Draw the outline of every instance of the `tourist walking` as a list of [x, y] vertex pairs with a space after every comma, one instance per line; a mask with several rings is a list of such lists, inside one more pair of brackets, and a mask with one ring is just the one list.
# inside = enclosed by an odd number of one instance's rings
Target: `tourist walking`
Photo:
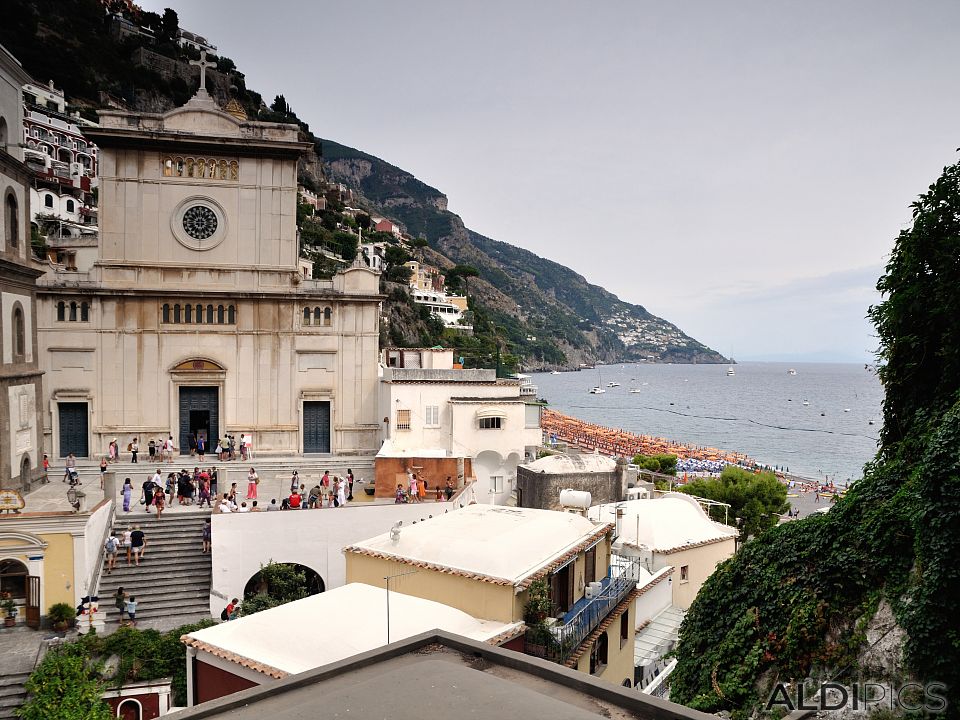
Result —
[[132, 456], [131, 463], [138, 463], [139, 443], [138, 438], [134, 438], [130, 445], [130, 449]]
[[141, 502], [145, 507], [146, 512], [150, 512], [150, 507], [153, 501], [154, 489], [156, 484], [153, 478], [148, 478], [142, 485], [142, 493]]
[[290, 493], [296, 492], [300, 484], [299, 474], [297, 470], [293, 470], [291, 478], [290, 489]]
[[246, 497], [248, 499], [257, 499], [257, 487], [259, 483], [259, 477], [254, 468], [252, 466], [248, 473], [247, 484], [248, 482]]
[[120, 542], [112, 530], [111, 531], [104, 544], [105, 554], [107, 563], [106, 570], [107, 575], [111, 574], [115, 566], [116, 560], [120, 545]]
[[188, 444], [189, 454], [192, 458], [196, 452], [197, 448], [197, 437], [192, 433], [188, 433]]
[[204, 522], [202, 530], [202, 555], [210, 552], [211, 548], [212, 530], [211, 521], [208, 517]]
[[223, 461], [223, 446], [222, 441], [219, 437], [215, 449], [215, 453], [219, 461]]
[[135, 525], [130, 537], [132, 555], [136, 566], [138, 566], [145, 553], [146, 540], [144, 532], [140, 529], [138, 525]]
[[156, 452], [156, 444], [155, 439], [151, 438], [148, 443], [148, 456], [151, 463], [152, 464], [155, 458]]
[[126, 478], [122, 489], [123, 503], [123, 512], [130, 513], [130, 506], [132, 498], [132, 485], [130, 477]]
[[416, 474], [409, 470], [409, 502], [419, 502], [419, 483]]
[[347, 489], [348, 485], [346, 479], [342, 478], [338, 478], [337, 498], [339, 507], [345, 507], [347, 500]]
[[118, 451], [117, 440], [115, 439], [108, 444], [108, 454], [109, 462], [112, 463], [117, 462], [118, 458]]
[[100, 489], [102, 490], [104, 486], [103, 483], [104, 474], [106, 473], [108, 464], [105, 456], [102, 456], [100, 464]]
[[159, 520], [161, 516], [163, 510], [165, 506], [165, 496], [161, 488], [156, 488], [154, 494], [154, 504], [156, 511], [157, 519]]
[[211, 497], [218, 497], [218, 471], [216, 467], [212, 467], [209, 471]]
[[168, 497], [167, 505], [168, 504], [172, 506], [176, 488], [176, 473], [170, 472], [167, 476], [165, 484], [165, 490]]
[[120, 613], [122, 623], [122, 618], [125, 608], [126, 598], [126, 594], [122, 586], [117, 589], [115, 594], [115, 598], [114, 602], [115, 606]]
[[346, 477], [348, 485], [348, 491], [347, 500], [352, 502], [353, 498], [354, 475], [352, 469], [348, 468]]
[[132, 543], [131, 542], [133, 527], [128, 525], [122, 536], [121, 543], [121, 547], [126, 549], [127, 566], [129, 566], [131, 562]]
[[171, 434], [164, 442], [164, 452], [165, 458], [168, 463], [173, 463], [173, 455], [175, 448], [172, 436]]
[[210, 480], [209, 475], [205, 472], [201, 472], [199, 478], [199, 507], [203, 507], [205, 501], [209, 509], [211, 506], [211, 493]]
[[241, 460], [245, 462], [247, 459], [247, 448], [245, 436], [242, 432], [239, 441], [240, 449], [240, 454]]
[[67, 482], [70, 481], [73, 485], [73, 476], [75, 472], [76, 464], [76, 459], [73, 453], [69, 453], [65, 460], [65, 470], [63, 482]]
[[237, 483], [233, 482], [231, 485], [229, 492], [227, 493], [227, 497], [232, 505], [236, 506], [237, 490]]

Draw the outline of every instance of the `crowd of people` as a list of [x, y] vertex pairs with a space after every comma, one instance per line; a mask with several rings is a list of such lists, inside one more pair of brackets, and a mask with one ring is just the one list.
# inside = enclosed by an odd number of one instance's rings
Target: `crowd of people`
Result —
[[725, 464], [754, 465], [754, 461], [744, 454], [705, 447], [690, 445], [658, 437], [636, 434], [586, 422], [550, 409], [544, 409], [541, 422], [542, 430], [553, 440], [559, 439], [590, 451], [596, 450], [604, 454], [629, 457], [639, 454], [649, 455], [672, 454], [678, 457], [678, 470], [680, 461], [693, 460], [709, 464], [716, 464], [720, 467]]
[[[204, 435], [197, 435], [190, 433], [187, 437], [188, 448], [190, 457], [197, 456], [201, 463], [210, 452], [220, 461], [232, 461], [238, 458], [244, 462], [252, 457], [252, 436], [241, 432], [239, 439], [229, 433], [212, 444]], [[168, 463], [174, 463], [174, 454], [180, 452], [171, 434], [165, 439], [161, 438], [157, 439], [151, 438], [145, 443], [150, 462], [158, 461]], [[114, 438], [108, 445], [106, 455], [102, 457], [101, 470], [105, 472], [105, 466], [121, 461], [121, 452], [118, 439]], [[138, 463], [142, 451], [139, 437], [133, 437], [125, 449], [130, 454], [132, 463]]]
[[425, 502], [432, 493], [436, 501], [450, 500], [456, 489], [451, 476], [447, 476], [445, 484], [442, 488], [439, 482], [431, 492], [429, 485], [423, 476], [408, 470], [407, 472], [408, 478], [406, 487], [401, 483], [397, 483], [395, 494], [395, 504]]

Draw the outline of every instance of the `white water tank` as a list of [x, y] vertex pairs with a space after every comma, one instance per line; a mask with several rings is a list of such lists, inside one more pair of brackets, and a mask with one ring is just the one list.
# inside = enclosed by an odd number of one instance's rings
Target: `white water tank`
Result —
[[560, 491], [560, 505], [565, 508], [574, 508], [583, 510], [587, 510], [591, 505], [592, 496], [590, 492], [570, 489], [565, 489]]

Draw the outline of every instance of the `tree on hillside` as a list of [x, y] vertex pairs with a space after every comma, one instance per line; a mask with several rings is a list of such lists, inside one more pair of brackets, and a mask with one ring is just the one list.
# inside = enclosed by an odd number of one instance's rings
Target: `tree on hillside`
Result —
[[[678, 488], [681, 492], [729, 504], [729, 512], [739, 529], [741, 543], [751, 537], [756, 537], [777, 524], [781, 515], [788, 510], [789, 504], [786, 500], [786, 486], [778, 480], [774, 473], [767, 471], [755, 473], [729, 464], [718, 477], [698, 478]], [[723, 522], [724, 518], [723, 508], [713, 507], [710, 512], [712, 519]]]
[[271, 110], [277, 113], [285, 115], [292, 115], [294, 114], [292, 109], [287, 102], [282, 94], [276, 96], [273, 102], [270, 106]]
[[888, 604], [903, 635], [903, 668], [874, 668], [868, 679], [902, 683], [905, 674], [911, 681], [944, 683], [946, 700], [954, 709], [960, 699], [960, 651], [954, 607], [960, 594], [960, 456], [960, 262], [960, 164], [947, 167], [939, 179], [913, 204], [913, 224], [900, 234], [878, 286], [884, 301], [869, 310], [880, 340], [880, 376], [884, 386], [884, 425], [876, 458], [864, 468], [864, 475], [829, 512], [774, 527], [743, 547], [709, 577], [688, 612], [680, 631], [677, 664], [671, 679], [671, 699], [705, 711], [725, 710], [744, 717], [763, 705], [770, 695], [772, 678], [834, 678], [838, 669], [856, 668], [840, 680], [857, 679], [867, 632], [882, 603]]
[[161, 19], [157, 37], [158, 42], [165, 42], [176, 43], [179, 32], [179, 20], [177, 12], [170, 8], [165, 8]]
[[48, 654], [26, 682], [25, 687], [30, 697], [18, 711], [21, 720], [49, 720], [54, 717], [63, 720], [109, 720], [112, 716], [109, 706], [102, 700], [103, 683], [95, 669], [89, 666], [83, 654], [66, 650], [53, 650]]
[[456, 287], [462, 281], [464, 289], [464, 295], [469, 294], [469, 277], [479, 277], [479, 271], [474, 267], [467, 265], [457, 264], [445, 274], [446, 283], [451, 284]]
[[367, 231], [371, 226], [372, 224], [372, 220], [369, 214], [363, 213], [358, 213], [355, 218], [359, 227]]

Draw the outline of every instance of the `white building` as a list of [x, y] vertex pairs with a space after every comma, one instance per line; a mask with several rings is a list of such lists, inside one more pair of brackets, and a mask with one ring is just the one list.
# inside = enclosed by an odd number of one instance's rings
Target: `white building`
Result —
[[217, 55], [217, 47], [211, 43], [204, 37], [183, 29], [179, 29], [177, 41], [180, 46], [194, 49], [199, 52], [204, 51], [210, 55]]
[[[460, 610], [441, 603], [397, 592], [395, 582], [387, 603], [387, 589], [361, 583], [354, 583], [185, 635], [182, 640], [187, 647], [188, 706], [236, 692], [236, 682], [220, 683], [222, 673], [259, 685], [317, 668], [388, 645], [388, 611], [389, 615], [389, 642], [396, 642], [436, 628], [492, 645], [500, 645], [521, 634], [525, 628], [523, 623], [478, 619]], [[202, 694], [194, 698], [195, 687]]]
[[515, 487], [517, 465], [534, 454], [542, 439], [540, 424], [541, 406], [522, 391], [522, 380], [497, 378], [494, 369], [455, 369], [451, 349], [387, 349], [383, 352], [379, 405], [385, 421], [383, 444], [377, 456], [377, 491], [380, 496], [392, 496], [397, 476], [412, 468], [422, 467], [429, 483], [461, 475], [468, 459], [471, 471], [465, 476], [477, 478], [474, 490], [477, 502], [499, 504], [507, 503]]
[[737, 529], [712, 521], [694, 497], [681, 493], [667, 493], [656, 498], [597, 505], [590, 508], [589, 516], [594, 519], [617, 523], [618, 535], [615, 552], [624, 556], [639, 557], [643, 565], [652, 573], [671, 566], [676, 569], [672, 590], [673, 604], [684, 610], [688, 608], [704, 583], [719, 563], [734, 555], [738, 535]]
[[297, 126], [244, 120], [222, 110], [202, 87], [186, 106], [161, 114], [101, 110], [102, 127], [88, 131], [103, 149], [100, 173], [100, 236], [95, 263], [89, 269], [52, 267], [38, 287], [41, 364], [46, 372], [44, 410], [50, 455], [87, 457], [102, 453], [111, 439], [171, 435], [182, 453], [189, 452], [189, 437], [205, 436], [211, 443], [227, 433], [251, 435], [258, 452], [295, 453], [373, 454], [377, 447], [377, 360], [379, 291], [377, 274], [358, 265], [336, 274], [331, 281], [303, 278], [296, 231], [296, 165], [308, 145], [299, 141]]
[[[464, 322], [464, 311], [465, 299], [461, 296], [449, 296], [444, 292], [411, 288], [414, 302], [427, 306], [430, 310], [431, 314], [443, 321], [445, 327], [466, 331], [472, 330], [472, 326]], [[460, 300], [464, 303], [455, 302]]]

